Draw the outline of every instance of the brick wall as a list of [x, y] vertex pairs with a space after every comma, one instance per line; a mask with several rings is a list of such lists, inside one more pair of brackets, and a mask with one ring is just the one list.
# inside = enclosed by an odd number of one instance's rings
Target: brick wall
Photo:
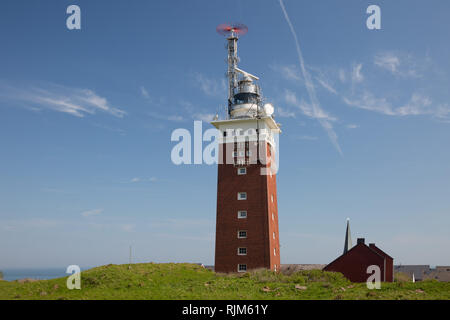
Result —
[[[238, 166], [224, 163], [218, 165], [217, 213], [216, 222], [215, 267], [215, 272], [238, 272], [238, 264], [247, 264], [247, 270], [262, 268], [275, 269], [275, 264], [279, 270], [280, 262], [280, 257], [276, 184], [276, 175], [261, 175], [261, 170], [265, 165], [256, 163], [245, 166], [248, 172], [244, 175], [237, 175]], [[226, 153], [227, 150], [234, 151], [236, 146], [221, 144], [219, 148], [219, 156], [223, 159], [231, 159]], [[238, 219], [238, 213], [241, 209], [247, 211], [247, 219]], [[238, 192], [247, 192], [247, 200], [238, 200], [237, 196]], [[239, 230], [247, 231], [247, 238], [239, 240], [238, 235]], [[238, 255], [238, 247], [247, 247], [247, 255]], [[265, 143], [266, 151], [270, 146]], [[275, 232], [275, 239], [272, 237]]]

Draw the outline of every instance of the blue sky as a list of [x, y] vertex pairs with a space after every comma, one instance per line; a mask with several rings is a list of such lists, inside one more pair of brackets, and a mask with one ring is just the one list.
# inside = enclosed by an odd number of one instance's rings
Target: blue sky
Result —
[[[22, 267], [87, 266], [127, 262], [130, 244], [135, 262], [213, 262], [216, 200], [217, 167], [206, 165], [174, 165], [170, 160], [172, 130], [179, 128], [193, 129], [193, 120], [207, 121], [226, 104], [224, 39], [215, 32], [216, 24], [238, 21], [246, 24], [250, 32], [239, 40], [240, 67], [258, 76], [266, 99], [275, 105], [275, 117], [282, 125], [278, 182], [281, 263], [328, 263], [343, 251], [346, 217], [350, 217], [353, 240], [360, 236], [378, 245], [402, 264], [450, 264], [450, 215], [450, 57], [448, 1], [360, 1], [283, 1], [299, 42], [308, 78], [302, 71], [293, 36], [278, 1], [235, 0], [231, 1], [39, 1], [7, 0], [0, 4], [0, 268]], [[381, 6], [382, 30], [366, 29], [366, 8], [372, 3]], [[65, 21], [69, 4], [81, 6], [82, 30], [67, 30]], [[318, 101], [312, 101], [306, 85], [310, 78]], [[203, 121], [204, 130], [212, 126]]]

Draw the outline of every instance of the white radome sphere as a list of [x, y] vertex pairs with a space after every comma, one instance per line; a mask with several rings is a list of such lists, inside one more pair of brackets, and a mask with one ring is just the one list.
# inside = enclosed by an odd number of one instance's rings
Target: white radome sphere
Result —
[[274, 112], [274, 108], [272, 104], [268, 103], [264, 105], [263, 109], [265, 113], [267, 116], [271, 116]]

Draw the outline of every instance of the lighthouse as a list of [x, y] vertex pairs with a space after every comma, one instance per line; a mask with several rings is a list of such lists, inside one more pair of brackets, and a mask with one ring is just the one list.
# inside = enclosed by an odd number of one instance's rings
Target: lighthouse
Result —
[[274, 109], [271, 104], [265, 103], [258, 83], [258, 77], [243, 70], [238, 67], [237, 45], [239, 37], [247, 32], [247, 26], [240, 24], [221, 24], [216, 30], [227, 38], [227, 69], [228, 89], [227, 114], [225, 119], [215, 119], [210, 123], [219, 130], [219, 140], [216, 227], [215, 250], [215, 271], [225, 273], [246, 271], [263, 268], [275, 271], [280, 270], [280, 255], [276, 175], [278, 170], [276, 137], [281, 131], [273, 116]]

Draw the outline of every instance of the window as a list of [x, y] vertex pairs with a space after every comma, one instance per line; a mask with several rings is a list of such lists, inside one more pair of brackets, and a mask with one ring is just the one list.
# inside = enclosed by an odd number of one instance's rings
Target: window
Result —
[[274, 202], [274, 198], [272, 194], [271, 196], [271, 198], [272, 204]]
[[237, 157], [237, 152], [235, 150], [233, 153], [233, 157]]
[[250, 151], [246, 151], [246, 156], [250, 157], [252, 154], [253, 153], [249, 150]]
[[238, 168], [238, 175], [245, 175], [247, 172], [246, 168]]
[[273, 232], [273, 239], [275, 239], [275, 232]]
[[239, 156], [242, 157], [244, 156], [244, 151], [239, 151]]
[[247, 231], [241, 230], [239, 231], [238, 232], [238, 238], [242, 239], [243, 238], [247, 238]]
[[239, 219], [243, 219], [247, 218], [247, 211], [238, 211], [238, 217]]
[[275, 263], [274, 268], [275, 273], [277, 270], [277, 265]]
[[274, 256], [276, 256], [276, 248], [273, 249]]
[[247, 265], [245, 264], [239, 264], [238, 267], [238, 272], [246, 272], [247, 270]]
[[274, 213], [272, 213], [272, 219], [274, 222]]
[[239, 247], [241, 248], [238, 248], [238, 255], [247, 255], [247, 248], [243, 247]]
[[247, 196], [246, 192], [239, 192], [238, 195], [238, 200], [247, 200]]

